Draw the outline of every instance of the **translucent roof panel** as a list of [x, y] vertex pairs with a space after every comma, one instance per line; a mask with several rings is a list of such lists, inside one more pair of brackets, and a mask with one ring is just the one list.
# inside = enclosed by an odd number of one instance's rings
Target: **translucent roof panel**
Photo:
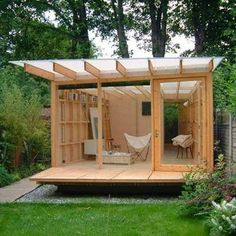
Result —
[[161, 88], [164, 90], [177, 90], [178, 82], [169, 82], [165, 83], [161, 83]]
[[[166, 75], [180, 75], [180, 72], [185, 73], [197, 73], [208, 72], [216, 68], [222, 59], [222, 57], [206, 57], [200, 58], [194, 57], [196, 58], [148, 58], [112, 59], [88, 59], [84, 60], [80, 59], [46, 60], [13, 61], [9, 63], [24, 67], [24, 62], [37, 68], [54, 74], [56, 79], [84, 79], [90, 78], [95, 80], [98, 77], [102, 79], [118, 78], [125, 81], [130, 77], [143, 77], [143, 80], [150, 79], [151, 75], [157, 76]], [[39, 76], [41, 75], [40, 71], [32, 70], [28, 70], [28, 72]], [[86, 67], [86, 62], [90, 64], [91, 66]], [[89, 83], [94, 83], [94, 81], [89, 81]], [[180, 69], [182, 64], [182, 70]], [[43, 76], [41, 77], [45, 78], [47, 77]]]
[[50, 60], [27, 60], [25, 61], [20, 61], [18, 65], [23, 66], [25, 65], [23, 64], [27, 64], [43, 70], [51, 73], [55, 75], [55, 77], [59, 79], [59, 80], [63, 80], [67, 78], [64, 78], [64, 76], [58, 73], [53, 70], [53, 62]]
[[181, 82], [180, 83], [179, 89], [181, 90], [186, 89], [193, 89], [197, 82], [198, 81], [183, 81]]
[[122, 66], [126, 69], [126, 72], [127, 76], [145, 76], [149, 75], [148, 62], [148, 60], [146, 59], [118, 59], [118, 62], [120, 62]]
[[133, 93], [138, 95], [143, 93], [137, 88], [133, 86], [131, 87], [129, 87], [129, 91], [130, 91]]
[[78, 79], [91, 79], [95, 78], [94, 76], [84, 70], [84, 61], [82, 60], [77, 60], [70, 59], [66, 60], [53, 60], [53, 62], [66, 68], [67, 69], [68, 69], [75, 72], [77, 75]]
[[176, 94], [177, 90], [173, 90], [165, 89], [163, 90], [162, 88], [162, 93], [167, 94]]
[[183, 59], [182, 66], [182, 72], [185, 73], [189, 73], [204, 72], [208, 72], [209, 70], [209, 63], [211, 62], [212, 58], [186, 58], [188, 59]]
[[162, 94], [167, 95], [171, 95], [169, 94], [176, 95], [177, 98], [177, 94], [180, 95], [187, 95], [191, 93], [195, 87], [198, 82], [196, 81], [182, 81], [178, 82], [166, 82], [161, 83], [161, 86]]
[[179, 73], [180, 69], [180, 59], [172, 58], [164, 58], [166, 59], [160, 58], [156, 58], [154, 59], [150, 59], [152, 65], [154, 70], [158, 75], [158, 73], [167, 74], [174, 74]]
[[179, 93], [180, 94], [187, 94], [191, 93], [192, 90], [191, 89], [187, 90], [181, 90], [180, 88]]
[[148, 69], [148, 60], [146, 59], [118, 59], [119, 62], [129, 71], [135, 70], [137, 69], [145, 71], [149, 70]]
[[116, 69], [116, 61], [111, 59], [102, 59], [104, 60], [98, 59], [100, 60], [84, 60], [89, 63], [101, 71], [101, 72], [106, 71], [114, 71], [115, 73]]

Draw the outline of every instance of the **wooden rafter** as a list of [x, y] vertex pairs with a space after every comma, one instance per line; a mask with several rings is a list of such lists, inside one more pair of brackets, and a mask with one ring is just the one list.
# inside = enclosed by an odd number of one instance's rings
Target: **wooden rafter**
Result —
[[180, 70], [180, 74], [184, 73], [183, 72], [183, 59], [181, 57], [180, 61], [180, 65], [179, 66]]
[[214, 62], [212, 58], [208, 64], [208, 71], [211, 72], [213, 71], [214, 67]]
[[52, 81], [55, 79], [55, 74], [46, 70], [40, 68], [26, 63], [24, 63], [24, 71], [33, 75], [35, 75], [46, 79]]
[[141, 87], [135, 86], [135, 88], [141, 92], [144, 96], [145, 98], [149, 100], [150, 99], [150, 95], [149, 97], [146, 92], [143, 88], [144, 87], [139, 86]]
[[179, 81], [177, 85], [176, 95], [176, 99], [180, 98], [179, 97], [180, 83]]
[[100, 70], [88, 62], [86, 61], [84, 61], [84, 70], [86, 71], [97, 78], [99, 78], [101, 73]]
[[61, 74], [70, 79], [75, 80], [77, 79], [77, 73], [74, 71], [58, 63], [54, 62], [53, 65], [53, 70], [56, 72]]
[[106, 93], [117, 98], [120, 98], [121, 94], [115, 90], [106, 90]]
[[148, 69], [151, 76], [154, 76], [155, 72], [153, 65], [150, 59], [148, 61]]
[[127, 70], [117, 59], [116, 62], [116, 70], [124, 77], [128, 76], [127, 75]]
[[190, 94], [191, 97], [199, 86], [201, 82], [199, 81], [197, 81], [192, 90]]
[[122, 88], [118, 87], [120, 88], [116, 87], [115, 89], [123, 93], [125, 93], [123, 94], [133, 99], [136, 99], [136, 97], [131, 94], [127, 91], [126, 91]]
[[162, 97], [163, 97], [164, 99], [165, 95], [163, 90], [160, 85], [160, 92]]

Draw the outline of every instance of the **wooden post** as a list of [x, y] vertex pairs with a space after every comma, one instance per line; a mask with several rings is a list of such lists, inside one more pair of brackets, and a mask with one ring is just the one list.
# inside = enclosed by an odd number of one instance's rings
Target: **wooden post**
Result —
[[59, 150], [58, 143], [58, 87], [55, 82], [51, 82], [51, 166], [54, 167], [58, 165], [58, 157], [59, 159], [58, 150]]
[[[202, 159], [203, 161], [207, 161], [207, 145], [208, 147], [207, 138], [207, 131], [208, 133], [207, 126], [207, 117], [210, 117], [207, 115], [207, 111], [206, 106], [207, 106], [206, 89], [206, 78], [204, 78], [202, 82], [202, 107], [201, 105], [202, 113], [202, 128], [201, 126], [202, 138], [201, 142], [202, 148]], [[207, 165], [208, 167], [208, 162]]]
[[154, 112], [154, 87], [153, 89], [154, 82], [152, 78], [150, 82], [151, 90], [151, 126], [152, 136], [151, 140], [152, 144], [152, 154], [151, 158], [152, 166], [152, 171], [156, 170], [155, 169], [155, 150], [154, 146], [155, 144], [154, 140], [155, 136], [154, 138], [155, 127]]
[[211, 171], [213, 170], [214, 161], [213, 158], [213, 97], [212, 78], [212, 73], [210, 72], [206, 78], [206, 93], [207, 101], [206, 105], [207, 115], [207, 162], [208, 170]]
[[153, 139], [154, 159], [154, 169], [155, 171], [158, 170], [161, 164], [162, 138], [161, 118], [160, 113], [161, 115], [161, 106], [162, 106], [161, 102], [160, 83], [159, 81], [155, 80], [154, 80], [152, 84], [152, 94], [153, 100], [152, 98], [153, 103], [153, 107], [152, 105], [153, 111], [153, 117], [152, 115], [153, 123]]
[[102, 88], [101, 83], [99, 80], [97, 84], [98, 94], [98, 98], [97, 102], [98, 106], [98, 132], [97, 149], [97, 158], [99, 169], [103, 168], [102, 167], [103, 158], [102, 155], [103, 148], [102, 131], [102, 98]]

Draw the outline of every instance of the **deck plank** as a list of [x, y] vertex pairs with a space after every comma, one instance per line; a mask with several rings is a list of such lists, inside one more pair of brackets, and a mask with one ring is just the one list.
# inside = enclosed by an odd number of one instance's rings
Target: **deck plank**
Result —
[[149, 178], [150, 181], [154, 181], [159, 180], [168, 181], [170, 180], [174, 182], [182, 181], [183, 183], [183, 172], [165, 172], [156, 171], [152, 172], [152, 173]]
[[167, 183], [183, 182], [183, 172], [153, 172], [151, 169], [151, 162], [138, 162], [134, 164], [130, 165], [126, 165], [112, 164], [103, 165], [103, 169], [98, 169], [98, 164], [94, 161], [84, 161], [76, 163], [58, 167], [53, 167], [39, 173], [31, 177], [31, 180], [41, 183], [81, 183], [146, 183]]

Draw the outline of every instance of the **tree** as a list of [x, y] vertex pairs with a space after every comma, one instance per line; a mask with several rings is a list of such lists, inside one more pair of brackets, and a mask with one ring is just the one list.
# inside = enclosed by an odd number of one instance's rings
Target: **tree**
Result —
[[[51, 1], [43, 0], [39, 1], [35, 0], [18, 0], [4, 1], [4, 0], [0, 2], [0, 31], [3, 35], [0, 39], [0, 48], [4, 51], [10, 53], [5, 53], [6, 58], [9, 58], [9, 54], [16, 57], [20, 56], [22, 57], [17, 59], [29, 58], [27, 59], [38, 58], [44, 58], [47, 56], [51, 58], [65, 57], [80, 58], [88, 58], [92, 56], [92, 45], [89, 39], [86, 6], [86, 0], [73, 0]], [[20, 53], [15, 53], [18, 46], [20, 49]], [[37, 48], [37, 52], [41, 50], [44, 53], [34, 53]], [[28, 52], [25, 57], [24, 56], [24, 52]], [[38, 48], [38, 45], [43, 47]]]
[[[227, 59], [232, 59], [232, 54], [231, 56], [227, 53], [232, 51], [233, 48], [235, 48], [235, 37], [231, 37], [233, 30], [235, 35], [235, 1], [231, 0], [227, 1], [213, 0], [181, 0], [179, 1], [175, 1], [172, 7], [171, 19], [170, 26], [173, 32], [186, 35], [187, 38], [193, 36], [195, 40], [195, 47], [194, 52], [189, 52], [195, 55], [227, 55]], [[232, 32], [229, 35], [228, 32]]]
[[167, 16], [168, 4], [169, 0], [164, 0], [158, 1], [158, 6], [155, 0], [148, 0], [146, 4], [148, 4], [150, 17], [151, 19], [151, 29], [152, 49], [152, 53], [154, 57], [164, 57], [165, 53], [167, 36], [166, 33], [167, 22], [168, 14]]
[[[51, 1], [43, 0], [39, 1], [35, 0], [28, 1], [28, 5], [35, 8], [36, 14], [39, 12], [38, 16], [40, 17], [41, 21], [43, 21], [47, 24], [49, 24], [49, 27], [55, 31], [63, 33], [69, 37], [71, 41], [70, 57], [75, 58], [87, 58], [91, 57], [91, 43], [89, 39], [88, 30], [88, 24], [86, 4], [87, 0], [65, 0], [57, 1], [55, 0]], [[55, 15], [55, 21], [59, 23], [59, 27], [49, 19], [45, 17], [45, 12], [49, 11]], [[38, 11], [39, 9], [43, 9], [43, 11]]]
[[118, 49], [114, 53], [122, 57], [127, 58], [129, 57], [129, 53], [127, 39], [127, 33], [130, 29], [129, 15], [124, 11], [125, 7], [127, 10], [127, 1], [123, 0], [108, 0], [110, 1], [102, 0], [95, 1], [91, 1], [89, 10], [90, 22], [90, 30], [94, 31], [98, 35], [102, 37], [102, 39], [107, 39], [114, 42]]
[[135, 37], [138, 42], [139, 46], [144, 48], [146, 50], [152, 50], [153, 57], [163, 57], [165, 54], [167, 46], [170, 40], [167, 30], [169, 2], [169, 0], [145, 0], [141, 1], [133, 0], [130, 3], [130, 10], [132, 17], [132, 22], [133, 28], [135, 32]]
[[125, 19], [123, 7], [123, 0], [117, 0], [118, 2], [116, 7], [116, 0], [111, 0], [111, 4], [113, 11], [114, 23], [115, 29], [116, 29], [119, 42], [118, 43], [118, 49], [119, 47], [118, 53], [121, 57], [126, 58], [130, 57], [129, 56], [129, 53], [128, 48], [127, 39], [125, 31]]

